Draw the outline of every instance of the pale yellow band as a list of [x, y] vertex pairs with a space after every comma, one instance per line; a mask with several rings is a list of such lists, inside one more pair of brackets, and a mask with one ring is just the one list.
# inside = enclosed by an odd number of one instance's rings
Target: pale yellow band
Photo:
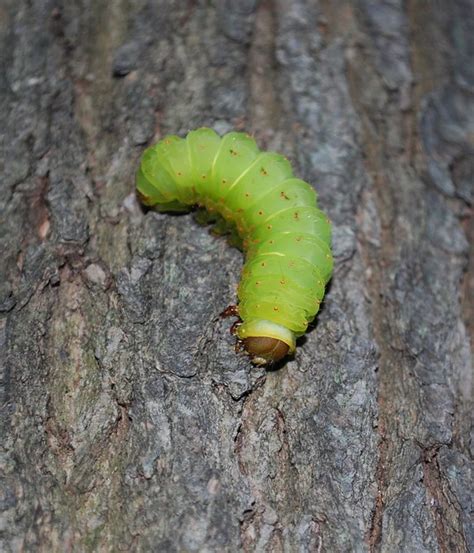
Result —
[[245, 322], [238, 327], [237, 334], [240, 339], [244, 339], [250, 337], [268, 337], [280, 340], [288, 345], [291, 353], [296, 349], [296, 338], [294, 333], [290, 330], [280, 325], [267, 320], [253, 320], [251, 321]]

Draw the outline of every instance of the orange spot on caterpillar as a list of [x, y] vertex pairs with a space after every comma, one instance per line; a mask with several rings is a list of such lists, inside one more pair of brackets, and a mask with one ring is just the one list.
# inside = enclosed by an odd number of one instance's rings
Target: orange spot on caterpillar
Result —
[[279, 311], [279, 310], [278, 306], [274, 306], [273, 309], [275, 311]]
[[283, 278], [281, 281], [280, 279], [280, 284], [283, 285], [287, 284], [286, 283], [286, 282]]
[[264, 263], [263, 261], [261, 264], [262, 267], [265, 267], [266, 265], [265, 261]]
[[261, 215], [259, 216], [263, 215], [263, 211], [261, 210], [259, 210], [258, 213], [258, 215]]
[[299, 212], [297, 211], [295, 211], [293, 216], [295, 220], [299, 220]]
[[286, 192], [282, 191], [280, 193], [280, 197], [283, 199], [287, 200], [291, 199], [284, 193]]
[[221, 182], [222, 184], [226, 184], [227, 182], [227, 180], [226, 179], [222, 179]]
[[302, 239], [302, 237], [300, 236], [296, 237], [295, 240], [296, 242], [300, 242]]
[[267, 229], [270, 230], [272, 229], [272, 225], [271, 224], [267, 226]]
[[245, 197], [248, 197], [246, 198], [250, 197], [250, 193], [246, 192], [245, 195]]

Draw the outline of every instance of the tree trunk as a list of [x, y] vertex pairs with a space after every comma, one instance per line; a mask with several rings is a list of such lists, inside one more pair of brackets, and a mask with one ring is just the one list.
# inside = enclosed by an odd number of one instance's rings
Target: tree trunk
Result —
[[[469, 210], [473, 200], [474, 130], [473, 1], [397, 0], [179, 0], [0, 0], [1, 125], [0, 306], [2, 551], [317, 552], [466, 552], [474, 549], [474, 533], [470, 521], [472, 446], [470, 439], [472, 370], [469, 333], [473, 331], [473, 225]], [[143, 148], [168, 133], [182, 134], [197, 126], [211, 126], [221, 133], [234, 128], [251, 131], [262, 148], [280, 151], [290, 158], [297, 174], [317, 187], [320, 204], [334, 222], [335, 273], [316, 325], [301, 342], [295, 358], [274, 372], [253, 368], [245, 356], [236, 354], [229, 321], [217, 315], [234, 301], [243, 256], [195, 222], [193, 215], [175, 216], [142, 211], [134, 196], [134, 175]]]

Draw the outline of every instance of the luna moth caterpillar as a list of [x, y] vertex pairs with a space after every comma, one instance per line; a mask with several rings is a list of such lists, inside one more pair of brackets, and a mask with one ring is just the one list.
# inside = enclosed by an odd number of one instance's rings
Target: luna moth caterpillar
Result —
[[317, 195], [310, 185], [294, 176], [289, 161], [278, 153], [260, 151], [254, 139], [246, 133], [230, 132], [221, 137], [213, 129], [202, 128], [188, 132], [186, 138], [170, 135], [144, 151], [136, 178], [137, 192], [143, 204], [162, 212], [182, 212], [190, 210], [193, 205], [204, 209], [208, 222], [214, 222], [217, 232], [228, 234], [230, 242], [245, 251], [245, 261], [239, 286], [237, 311], [240, 318], [236, 333], [253, 363], [259, 365], [271, 364], [295, 352], [297, 338], [303, 335], [319, 310], [333, 267], [331, 248], [331, 227], [329, 219], [317, 206]]

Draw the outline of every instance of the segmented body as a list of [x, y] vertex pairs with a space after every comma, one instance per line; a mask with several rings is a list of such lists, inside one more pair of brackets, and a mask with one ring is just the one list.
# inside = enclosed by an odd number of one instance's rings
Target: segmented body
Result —
[[[329, 219], [318, 207], [316, 194], [311, 186], [293, 175], [291, 166], [286, 158], [277, 153], [260, 151], [252, 137], [244, 133], [232, 132], [221, 137], [211, 129], [203, 128], [188, 133], [185, 139], [170, 135], [144, 152], [137, 176], [137, 189], [143, 203], [161, 211], [185, 211], [194, 205], [204, 207], [217, 221], [217, 228], [230, 234], [230, 241], [244, 249], [245, 261], [238, 290], [238, 310], [242, 323], [236, 332], [243, 341], [253, 338], [269, 338], [282, 342], [290, 353], [294, 351], [296, 338], [304, 333], [318, 311], [333, 267], [331, 251], [331, 227]], [[256, 363], [272, 362], [278, 355], [274, 353], [250, 351]]]

